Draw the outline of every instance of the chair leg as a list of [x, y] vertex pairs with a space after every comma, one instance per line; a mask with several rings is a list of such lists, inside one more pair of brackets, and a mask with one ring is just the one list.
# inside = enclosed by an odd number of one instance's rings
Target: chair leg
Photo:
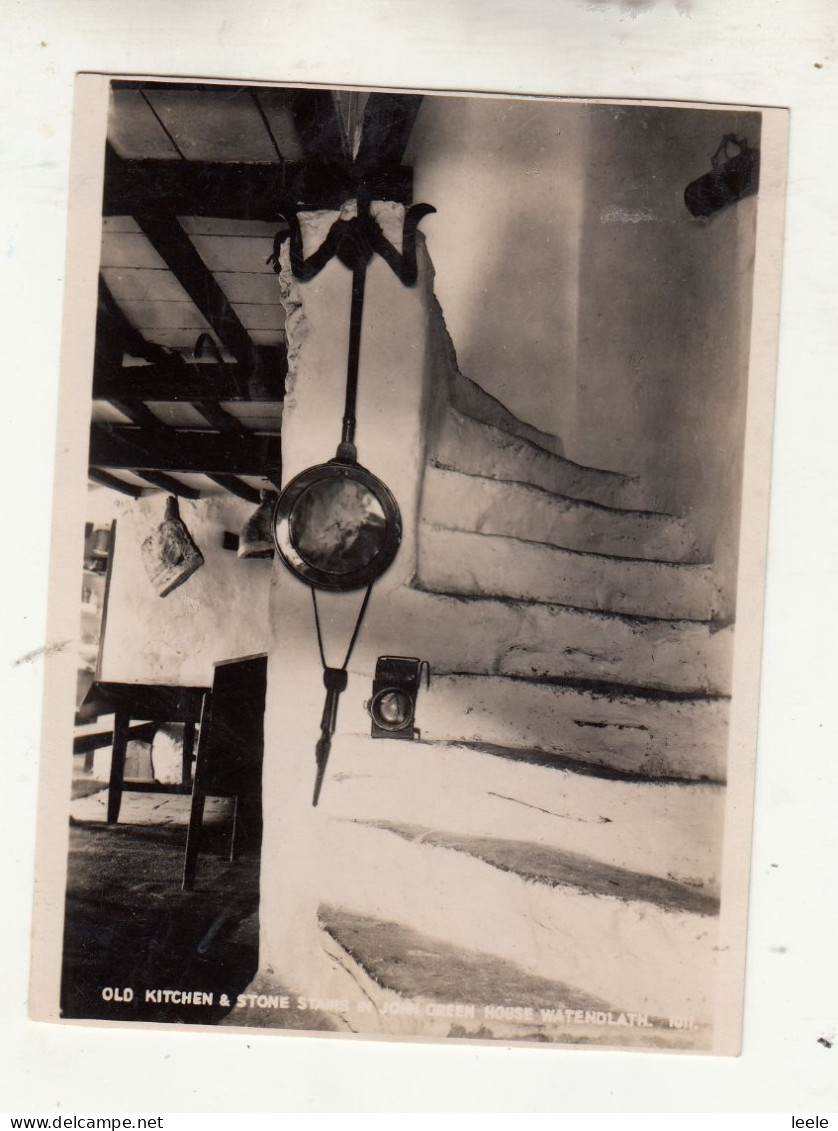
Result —
[[202, 709], [200, 731], [192, 792], [192, 798], [183, 869], [182, 890], [191, 890], [194, 886], [204, 810], [205, 805], [209, 731], [211, 723], [211, 698], [209, 694], [205, 696]]
[[233, 799], [233, 818], [229, 857], [230, 862], [234, 862], [237, 858], [238, 852], [239, 826], [240, 822], [239, 805], [239, 798], [236, 794]]
[[107, 824], [117, 823], [121, 806], [130, 717], [126, 711], [118, 709], [115, 713], [107, 811]]

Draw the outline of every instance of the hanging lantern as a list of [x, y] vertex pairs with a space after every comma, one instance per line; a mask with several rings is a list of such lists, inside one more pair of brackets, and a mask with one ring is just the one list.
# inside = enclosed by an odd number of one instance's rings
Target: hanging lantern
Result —
[[238, 558], [270, 558], [274, 556], [274, 544], [273, 521], [277, 498], [276, 492], [268, 490], [261, 490], [259, 506], [244, 525], [240, 534], [237, 554]]
[[164, 521], [142, 542], [142, 557], [148, 576], [161, 597], [166, 596], [185, 581], [204, 564], [204, 558], [179, 515], [177, 498], [170, 496], [166, 501]]

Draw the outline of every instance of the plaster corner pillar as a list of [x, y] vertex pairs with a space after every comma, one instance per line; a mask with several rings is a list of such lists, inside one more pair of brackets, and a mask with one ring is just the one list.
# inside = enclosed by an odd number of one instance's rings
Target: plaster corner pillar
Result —
[[[398, 650], [399, 600], [415, 573], [417, 518], [422, 482], [433, 369], [429, 337], [433, 276], [421, 232], [417, 242], [419, 276], [415, 286], [405, 287], [382, 259], [375, 255], [368, 265], [361, 337], [356, 440], [359, 462], [388, 486], [399, 504], [403, 528], [402, 543], [392, 566], [376, 583], [349, 669], [349, 685], [340, 700], [336, 730], [319, 806], [312, 807], [316, 744], [325, 695], [310, 590], [275, 559], [268, 626], [268, 678], [266, 699], [260, 921], [260, 974], [296, 993], [340, 994], [340, 974], [322, 951], [317, 907], [340, 896], [339, 870], [345, 866], [347, 822], [329, 816], [330, 778], [346, 768], [341, 736], [370, 732], [362, 701], [369, 697], [376, 655]], [[280, 288], [286, 310], [289, 366], [282, 430], [283, 486], [307, 467], [333, 459], [340, 438], [346, 376], [352, 273], [334, 257], [314, 279], [301, 283], [291, 275], [287, 243], [281, 259]], [[327, 663], [338, 667], [343, 661], [363, 596], [363, 590], [342, 594], [318, 593]], [[320, 246], [339, 213], [330, 211], [299, 214], [305, 256]], [[385, 236], [400, 251], [404, 207], [388, 202], [375, 202], [371, 209]]]

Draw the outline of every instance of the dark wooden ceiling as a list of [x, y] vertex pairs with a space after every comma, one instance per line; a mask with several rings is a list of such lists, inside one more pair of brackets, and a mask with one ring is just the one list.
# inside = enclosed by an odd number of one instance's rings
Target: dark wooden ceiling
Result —
[[260, 487], [281, 482], [279, 434], [287, 366], [283, 310], [270, 258], [285, 208], [336, 208], [353, 195], [360, 178], [370, 185], [376, 198], [412, 203], [412, 171], [401, 164], [421, 96], [233, 86], [119, 81], [112, 86], [103, 196], [103, 222], [89, 464], [91, 481], [133, 496], [157, 489], [192, 498], [222, 489], [256, 502]]

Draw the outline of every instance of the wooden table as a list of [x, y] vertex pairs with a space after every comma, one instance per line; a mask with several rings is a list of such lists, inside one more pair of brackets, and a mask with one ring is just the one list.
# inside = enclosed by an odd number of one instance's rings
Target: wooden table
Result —
[[205, 697], [209, 691], [207, 687], [109, 682], [96, 681], [90, 688], [83, 703], [85, 713], [98, 715], [114, 713], [114, 724], [107, 813], [107, 823], [118, 822], [123, 788], [127, 746], [132, 719], [157, 724], [184, 723], [181, 786], [147, 782], [131, 784], [131, 788], [157, 792], [190, 793], [192, 786], [191, 766], [195, 740], [196, 725], [200, 720]]

